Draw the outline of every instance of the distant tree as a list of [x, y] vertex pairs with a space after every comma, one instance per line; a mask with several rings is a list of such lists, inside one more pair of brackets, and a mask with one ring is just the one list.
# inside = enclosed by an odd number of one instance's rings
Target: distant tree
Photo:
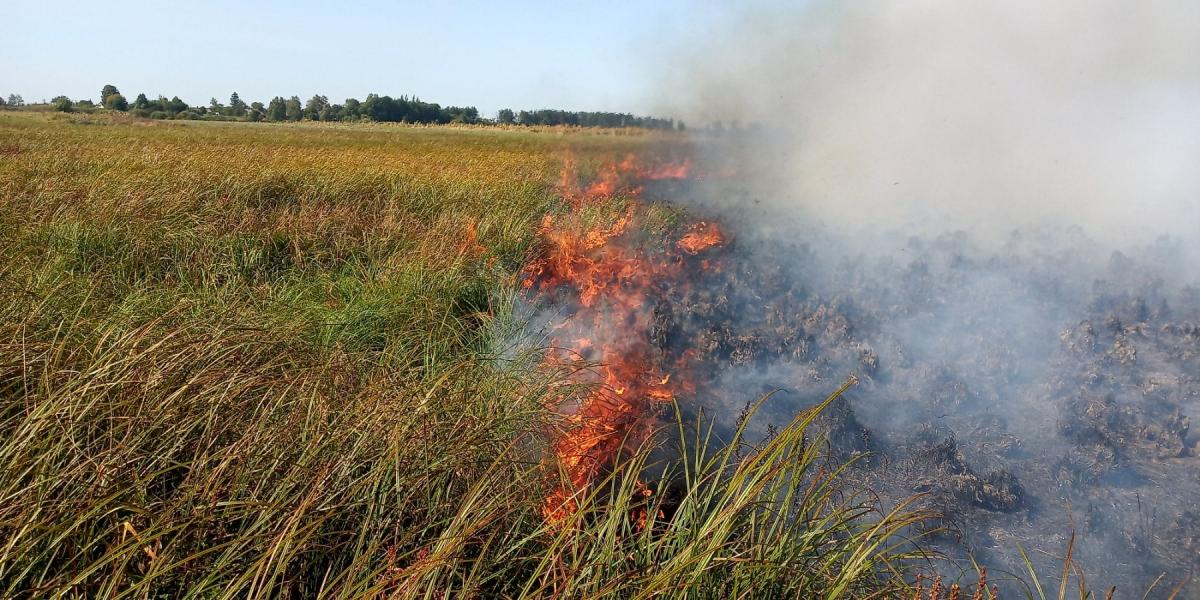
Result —
[[128, 110], [129, 106], [126, 97], [119, 93], [114, 93], [104, 98], [104, 106], [107, 108], [124, 112]]
[[287, 121], [299, 121], [303, 116], [303, 108], [300, 100], [297, 96], [293, 96], [287, 100], [285, 105]]
[[515, 115], [513, 110], [508, 108], [499, 110], [497, 121], [501, 124], [513, 124], [515, 121]]
[[133, 107], [136, 109], [147, 109], [150, 105], [149, 101], [144, 93], [139, 93], [135, 100]]
[[686, 127], [684, 121], [681, 120], [676, 123], [676, 130], [679, 131], [685, 131]]
[[7, 103], [3, 97], [1, 95], [0, 97], [0, 107], [7, 107]]
[[224, 114], [225, 108], [215, 97], [211, 97], [208, 108], [209, 111], [215, 114]]
[[107, 100], [109, 96], [118, 94], [120, 93], [116, 86], [109, 84], [105, 84], [102, 89], [99, 98], [99, 102], [103, 105], [107, 106]]
[[257, 101], [251, 103], [246, 113], [247, 119], [252, 122], [256, 122], [263, 121], [265, 118], [266, 109], [262, 103]]
[[673, 120], [636, 116], [625, 113], [597, 112], [573, 112], [549, 109], [542, 109], [534, 111], [521, 110], [516, 116], [516, 122], [523, 125], [559, 125], [593, 127], [634, 127], [664, 129], [673, 129], [675, 125]]
[[433, 122], [444, 123], [444, 122], [459, 123], [476, 123], [479, 121], [478, 110], [474, 107], [470, 106], [466, 107], [455, 107], [451, 106], [438, 111], [436, 118]]
[[24, 100], [20, 95], [16, 94], [9, 94], [7, 101], [7, 105], [11, 107], [19, 107], [24, 105]]
[[73, 112], [74, 108], [73, 102], [68, 97], [59, 95], [52, 99], [51, 98], [51, 103], [56, 111], [63, 112]]
[[326, 96], [319, 95], [315, 95], [307, 101], [304, 108], [304, 116], [311, 120], [318, 120], [322, 112], [327, 111], [330, 105]]
[[169, 101], [165, 103], [166, 111], [174, 115], [188, 110], [189, 106], [177, 96], [173, 96]]
[[342, 112], [342, 118], [345, 119], [358, 117], [361, 109], [361, 104], [356, 98], [347, 98], [345, 101]]
[[244, 101], [242, 101], [236, 91], [231, 94], [229, 108], [230, 115], [237, 117], [244, 116], [247, 110], [247, 106]]
[[282, 121], [286, 119], [286, 104], [283, 98], [277, 96], [271, 100], [266, 111], [266, 118], [270, 121]]
[[360, 114], [373, 120], [380, 121], [380, 116], [387, 117], [391, 101], [390, 97], [381, 97], [377, 94], [369, 93], [362, 103], [360, 109]]

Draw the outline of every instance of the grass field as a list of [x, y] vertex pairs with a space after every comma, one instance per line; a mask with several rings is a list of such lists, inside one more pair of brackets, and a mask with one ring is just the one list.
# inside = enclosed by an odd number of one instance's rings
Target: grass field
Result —
[[886, 597], [900, 589], [898, 556], [886, 546], [913, 515], [863, 519], [860, 500], [841, 491], [817, 444], [805, 443], [808, 412], [750, 456], [709, 440], [702, 424], [666, 431], [685, 451], [665, 477], [681, 484], [666, 521], [640, 528], [635, 514], [658, 514], [662, 497], [631, 506], [648, 450], [616, 470], [566, 525], [547, 526], [539, 512], [553, 475], [545, 449], [557, 417], [547, 401], [559, 375], [539, 367], [538, 353], [511, 350], [519, 272], [529, 255], [543, 214], [564, 209], [553, 185], [568, 152], [585, 172], [626, 153], [684, 143], [666, 133], [147, 122], [101, 116], [0, 113], [0, 597], [174, 598], [581, 597]]

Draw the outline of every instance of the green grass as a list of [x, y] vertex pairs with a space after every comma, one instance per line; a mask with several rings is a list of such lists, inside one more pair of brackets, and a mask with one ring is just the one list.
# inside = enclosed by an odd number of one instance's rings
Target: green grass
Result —
[[[680, 459], [663, 464], [643, 447], [586, 496], [568, 527], [548, 527], [539, 516], [543, 497], [555, 484], [546, 449], [557, 418], [545, 405], [564, 388], [533, 352], [510, 351], [519, 276], [543, 214], [564, 209], [552, 188], [567, 152], [587, 171], [633, 150], [682, 142], [659, 134], [402, 127], [146, 122], [98, 116], [0, 112], [0, 597], [142, 598], [615, 597], [894, 597], [904, 592], [905, 553], [892, 545], [921, 514], [876, 514], [871, 503], [838, 485], [842, 466], [830, 462], [808, 428], [815, 411], [805, 413], [763, 446], [746, 453], [737, 439], [719, 442], [703, 423], [679, 424], [661, 436]], [[657, 230], [678, 223], [678, 210], [652, 206], [645, 221]], [[601, 205], [589, 219], [614, 218], [620, 211]], [[643, 479], [661, 492], [648, 498], [638, 493]], [[638, 514], [663, 515], [640, 528]]]

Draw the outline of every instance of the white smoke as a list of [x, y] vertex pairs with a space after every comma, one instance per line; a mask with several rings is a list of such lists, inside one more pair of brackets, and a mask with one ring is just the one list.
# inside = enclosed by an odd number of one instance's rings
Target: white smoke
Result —
[[820, 217], [834, 224], [925, 233], [956, 229], [972, 231], [982, 240], [995, 239], [1017, 228], [1081, 225], [1089, 235], [1117, 245], [1142, 244], [1161, 234], [1193, 240], [1200, 225], [1200, 9], [1193, 0], [1117, 1], [920, 0], [900, 2], [810, 3], [800, 9], [755, 9], [684, 49], [686, 67], [668, 75], [672, 97], [667, 106], [694, 124], [718, 120], [762, 124], [765, 134], [750, 148], [767, 160], [773, 178], [759, 195], [769, 208]]
[[[1122, 322], [1191, 323], [1199, 316], [1195, 293], [1200, 263], [1200, 1], [1119, 2], [1115, 0], [908, 0], [901, 2], [835, 2], [821, 0], [790, 8], [754, 7], [681, 44], [671, 71], [657, 76], [658, 113], [680, 115], [690, 124], [741, 121], [739, 135], [698, 135], [708, 161], [733, 163], [737, 177], [708, 179], [688, 196], [702, 211], [716, 209], [740, 249], [793, 270], [790, 292], [823, 307], [844, 298], [851, 332], [877, 353], [880, 377], [867, 376], [851, 402], [862, 424], [890, 444], [902, 441], [913, 423], [966, 427], [994, 419], [1018, 438], [1028, 454], [994, 458], [1017, 475], [1046, 510], [1015, 516], [991, 515], [995, 527], [972, 532], [986, 547], [1008, 548], [1014, 538], [1041, 552], [1058, 551], [1058, 540], [1038, 535], [1073, 528], [1057, 505], [1066, 493], [1096, 501], [1095, 513], [1108, 520], [1077, 555], [1087, 568], [1118, 581], [1158, 567], [1185, 568], [1179, 560], [1122, 546], [1142, 518], [1140, 488], [1108, 479], [1065, 493], [1053, 470], [1081, 448], [1056, 423], [1076, 417], [1066, 381], [1092, 394], [1113, 393], [1142, 407], [1142, 383], [1158, 377], [1183, 382], [1192, 368], [1185, 361], [1142, 356], [1134, 366], [1104, 365], [1113, 375], [1111, 389], [1085, 382], [1092, 365], [1064, 352], [1062, 333], [1091, 318], [1111, 329]], [[838, 376], [863, 365], [837, 360], [847, 345], [829, 344], [809, 360], [723, 374], [734, 392], [765, 386], [807, 390], [803, 367], [827, 363]], [[1176, 515], [1190, 505], [1194, 492], [1170, 490], [1157, 500], [1164, 514]], [[757, 296], [736, 312], [753, 325], [763, 312]], [[1200, 405], [1188, 391], [1173, 406], [1192, 416]], [[1161, 307], [1161, 318], [1121, 308], [1127, 304]], [[1177, 543], [1174, 531], [1155, 534], [1164, 547]], [[976, 452], [981, 472], [989, 454]]]

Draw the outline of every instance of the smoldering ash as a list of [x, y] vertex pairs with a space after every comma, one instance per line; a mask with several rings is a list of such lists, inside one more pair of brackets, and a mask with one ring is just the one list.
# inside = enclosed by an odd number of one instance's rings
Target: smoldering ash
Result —
[[[858, 459], [849, 478], [888, 505], [919, 493], [921, 506], [943, 515], [926, 542], [963, 566], [975, 561], [998, 572], [1023, 572], [1018, 544], [1045, 570], [1056, 570], [1072, 532], [1078, 537], [1073, 554], [1095, 588], [1143, 589], [1161, 574], [1168, 590], [1200, 566], [1200, 464], [1190, 418], [1200, 407], [1200, 169], [1200, 6], [1186, 2], [1004, 2], [853, 5], [816, 2], [795, 10], [756, 9], [729, 18], [700, 45], [690, 44], [673, 64], [661, 105], [687, 118], [693, 138], [689, 160], [621, 157], [586, 178], [568, 161], [559, 190], [572, 209], [542, 226], [542, 253], [526, 275], [533, 299], [560, 308], [545, 324], [558, 347], [546, 361], [580, 360], [597, 366], [580, 370], [600, 391], [560, 407], [571, 419], [555, 450], [570, 466], [570, 485], [546, 500], [547, 517], [554, 518], [621, 453], [619, 440], [648, 437], [670, 402], [710, 413], [732, 428], [746, 403], [774, 391], [751, 428], [763, 436], [855, 375], [860, 383], [822, 417], [824, 438], [835, 455]], [[659, 227], [648, 222], [658, 201], [685, 206], [696, 220]], [[598, 228], [595, 207], [614, 197], [634, 199]]]
[[[542, 323], [548, 333], [547, 366], [572, 366], [572, 382], [588, 384], [586, 394], [565, 391], [556, 407], [566, 418], [552, 449], [566, 476], [543, 502], [550, 523], [564, 523], [577, 503], [626, 452], [652, 440], [674, 402], [690, 415], [705, 409], [728, 431], [737, 425], [747, 403], [774, 392], [749, 428], [761, 439], [853, 376], [859, 384], [825, 412], [820, 422], [821, 438], [838, 459], [859, 458], [845, 479], [890, 506], [919, 494], [918, 506], [940, 515], [923, 542], [964, 566], [975, 560], [997, 573], [1021, 571], [1018, 546], [1031, 550], [1043, 569], [1055, 570], [1069, 534], [1081, 536], [1074, 555], [1096, 584], [1147, 585], [1162, 573], [1178, 581], [1197, 565], [1200, 517], [1191, 503], [1200, 487], [1190, 416], [1200, 403], [1200, 293], [1174, 265], [1186, 259], [1180, 245], [1166, 237], [1132, 251], [1115, 252], [1078, 229], [1015, 230], [1002, 244], [976, 244], [969, 233], [876, 238], [897, 250], [890, 254], [862, 252], [862, 238], [848, 239], [818, 223], [768, 229], [752, 217], [754, 203], [737, 165], [708, 157], [689, 163], [629, 157], [601, 168], [590, 182], [568, 161], [559, 190], [568, 209], [541, 224], [539, 253], [524, 272], [531, 303], [552, 307]], [[654, 216], [660, 201], [695, 207], [683, 222]], [[745, 209], [725, 214], [723, 201], [741, 197]]]
[[[772, 401], [780, 417], [808, 404], [850, 371], [861, 377], [830, 440], [845, 453], [868, 452], [856, 471], [863, 485], [894, 499], [916, 492], [945, 515], [946, 533], [935, 543], [948, 554], [1020, 572], [1017, 543], [1039, 556], [1061, 556], [1071, 531], [1080, 536], [1075, 555], [1096, 582], [1137, 589], [1164, 572], [1179, 582], [1199, 565], [1200, 515], [1189, 501], [1200, 489], [1200, 472], [1190, 418], [1200, 407], [1197, 273], [1200, 255], [1200, 61], [1200, 5], [1177, 0], [1135, 4], [1112, 2], [934, 2], [879, 4], [814, 2], [797, 9], [758, 7], [730, 15], [699, 42], [682, 47], [657, 101], [687, 119], [698, 142], [697, 169], [738, 174], [707, 180], [673, 199], [719, 218], [730, 239], [723, 275], [702, 288], [715, 302], [671, 306], [697, 326], [698, 346], [721, 358], [720, 382], [707, 400], [732, 416], [747, 393], [786, 389]], [[696, 320], [697, 305], [714, 317]]]

